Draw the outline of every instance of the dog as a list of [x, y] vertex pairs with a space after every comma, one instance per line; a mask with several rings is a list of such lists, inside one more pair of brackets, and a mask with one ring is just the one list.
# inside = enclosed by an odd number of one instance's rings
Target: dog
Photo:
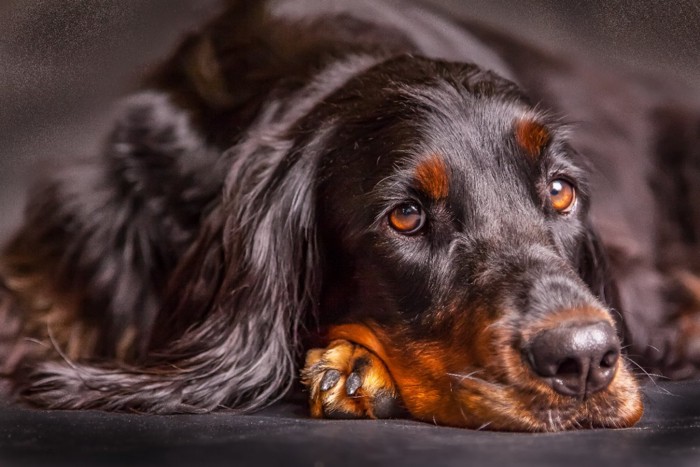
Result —
[[220, 15], [189, 36], [123, 105], [98, 157], [68, 166], [35, 185], [23, 224], [3, 250], [0, 266], [0, 361], [9, 398], [39, 407], [160, 413], [207, 412], [221, 408], [247, 412], [272, 404], [303, 382], [313, 417], [342, 418], [408, 417], [444, 425], [514, 431], [556, 431], [580, 428], [633, 426], [643, 414], [637, 367], [676, 378], [694, 377], [700, 360], [700, 207], [694, 202], [700, 189], [700, 113], [690, 92], [674, 84], [601, 70], [546, 54], [495, 31], [443, 16], [411, 3], [285, 1], [272, 3], [231, 1]]

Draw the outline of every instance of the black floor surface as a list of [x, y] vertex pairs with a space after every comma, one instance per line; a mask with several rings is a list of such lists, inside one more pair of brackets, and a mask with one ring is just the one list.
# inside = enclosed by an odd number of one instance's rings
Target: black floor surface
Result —
[[205, 466], [258, 465], [310, 466], [375, 465], [410, 466], [452, 465], [585, 466], [700, 466], [700, 382], [652, 384], [646, 387], [646, 412], [641, 422], [634, 428], [618, 430], [589, 430], [548, 434], [501, 433], [440, 427], [413, 421], [334, 421], [309, 419], [302, 404], [281, 404], [253, 415], [242, 416], [226, 413], [203, 415], [153, 416], [114, 414], [95, 412], [55, 412], [10, 408], [0, 409], [0, 466], [67, 465], [130, 465]]

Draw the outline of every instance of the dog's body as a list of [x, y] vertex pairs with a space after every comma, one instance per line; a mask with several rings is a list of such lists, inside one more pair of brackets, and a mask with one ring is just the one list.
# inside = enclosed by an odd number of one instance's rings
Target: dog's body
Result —
[[[25, 224], [5, 250], [0, 267], [0, 360], [13, 392], [31, 403], [52, 408], [93, 408], [161, 413], [211, 410], [224, 406], [250, 411], [284, 395], [296, 376], [299, 346], [321, 342], [325, 348], [309, 350], [303, 374], [314, 416], [392, 416], [404, 409], [417, 418], [459, 426], [520, 430], [553, 430], [587, 426], [629, 426], [642, 415], [639, 391], [614, 330], [624, 335], [631, 359], [649, 369], [682, 378], [698, 373], [700, 333], [700, 208], [693, 203], [700, 189], [700, 112], [687, 92], [559, 61], [473, 25], [455, 23], [412, 6], [366, 2], [286, 2], [276, 2], [271, 14], [252, 2], [233, 2], [223, 15], [190, 37], [146, 84], [146, 91], [128, 100], [100, 157], [72, 167], [39, 185], [29, 204]], [[561, 115], [577, 124], [565, 131], [553, 115]]]

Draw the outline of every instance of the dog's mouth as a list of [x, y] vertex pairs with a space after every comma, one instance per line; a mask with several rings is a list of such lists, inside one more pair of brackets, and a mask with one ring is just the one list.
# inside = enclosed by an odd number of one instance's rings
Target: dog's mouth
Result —
[[[338, 326], [331, 331], [332, 337], [350, 340], [369, 349], [384, 361], [396, 383], [404, 405], [412, 417], [432, 423], [466, 428], [506, 431], [547, 432], [592, 428], [621, 428], [633, 426], [642, 416], [643, 406], [637, 382], [624, 359], [619, 358], [609, 382], [603, 387], [590, 392], [584, 389], [576, 395], [557, 390], [550, 382], [535, 374], [523, 355], [512, 346], [512, 336], [500, 333], [497, 327], [478, 336], [475, 348], [491, 354], [485, 359], [478, 352], [469, 355], [465, 348], [446, 342], [403, 342], [399, 347], [386, 330], [373, 324]], [[490, 349], [498, 349], [495, 356]]]
[[552, 391], [534, 389], [529, 385], [509, 384], [493, 382], [478, 378], [475, 374], [460, 375], [454, 373], [452, 377], [458, 380], [456, 403], [463, 421], [455, 420], [455, 424], [472, 428], [510, 431], [549, 432], [593, 428], [622, 428], [634, 425], [642, 415], [643, 408], [636, 383], [620, 375], [616, 377], [607, 389], [588, 396], [579, 397], [563, 396]]

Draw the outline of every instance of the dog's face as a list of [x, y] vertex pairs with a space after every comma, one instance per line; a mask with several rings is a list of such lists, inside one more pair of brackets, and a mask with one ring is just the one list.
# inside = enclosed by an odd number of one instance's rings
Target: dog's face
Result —
[[382, 64], [350, 82], [326, 102], [326, 118], [335, 123], [318, 167], [317, 211], [324, 268], [320, 314], [330, 327], [330, 337], [343, 337], [368, 347], [386, 362], [407, 409], [417, 418], [451, 425], [516, 430], [555, 430], [586, 426], [628, 426], [637, 421], [643, 412], [636, 384], [620, 353], [620, 345], [611, 314], [597, 296], [602, 279], [594, 275], [601, 265], [587, 221], [589, 198], [584, 173], [558, 127], [528, 106], [511, 83], [467, 66], [436, 63], [407, 57]]

